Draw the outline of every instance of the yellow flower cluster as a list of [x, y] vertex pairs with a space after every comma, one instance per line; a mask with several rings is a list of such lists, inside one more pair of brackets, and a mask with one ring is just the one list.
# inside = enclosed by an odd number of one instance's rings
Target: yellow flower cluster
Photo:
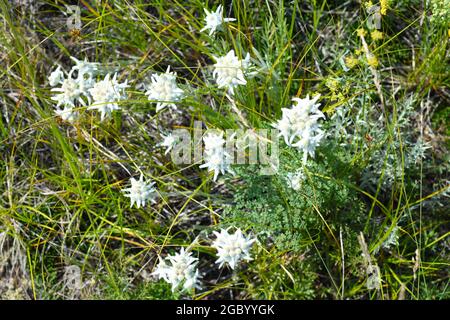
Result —
[[388, 4], [388, 0], [381, 0], [380, 3], [380, 13], [381, 15], [385, 15], [387, 14]]
[[345, 65], [349, 68], [351, 69], [356, 66], [359, 62], [359, 60], [352, 55], [350, 56], [345, 57]]
[[339, 79], [330, 78], [326, 80], [325, 84], [330, 91], [330, 99], [334, 101], [341, 101], [345, 100], [347, 95], [348, 95], [350, 88], [350, 86], [346, 83], [341, 83], [341, 79]]
[[377, 68], [379, 64], [379, 62], [376, 56], [372, 55], [370, 55], [367, 59], [367, 61], [368, 65], [374, 68]]
[[357, 35], [360, 37], [364, 37], [366, 34], [366, 30], [362, 28], [358, 28], [360, 29], [357, 29]]
[[383, 33], [378, 30], [375, 30], [371, 32], [371, 37], [373, 41], [375, 41], [382, 40], [383, 38]]
[[371, 8], [373, 6], [373, 2], [371, 1], [366, 1], [365, 4], [364, 4], [367, 9]]

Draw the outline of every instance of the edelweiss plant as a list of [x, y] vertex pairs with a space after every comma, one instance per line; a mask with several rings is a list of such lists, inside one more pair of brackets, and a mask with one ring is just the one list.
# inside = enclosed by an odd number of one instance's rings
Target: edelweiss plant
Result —
[[[82, 86], [83, 87], [83, 91], [88, 89], [88, 87], [91, 87], [94, 81], [94, 75], [97, 73], [98, 69], [98, 63], [93, 62], [89, 62], [86, 57], [84, 60], [78, 60], [78, 59], [74, 57], [70, 57], [71, 60], [75, 62], [75, 66], [73, 66], [72, 71], [77, 71], [78, 75], [77, 74], [77, 79]], [[86, 87], [82, 85], [85, 85], [88, 84]]]
[[[52, 97], [53, 100], [57, 101], [56, 107], [62, 106], [71, 108], [75, 107], [76, 102], [78, 102], [82, 105], [86, 105], [85, 101], [84, 101], [82, 96], [85, 92], [81, 90], [78, 82], [70, 77], [71, 73], [69, 73], [69, 77], [67, 79], [59, 78], [60, 80], [61, 87], [52, 89], [53, 92], [59, 93]], [[58, 75], [53, 75], [53, 73], [49, 76], [54, 78], [52, 80], [54, 84], [55, 78], [61, 77]]]
[[130, 181], [131, 183], [131, 187], [123, 189], [122, 192], [129, 193], [124, 196], [130, 198], [131, 203], [130, 205], [131, 207], [136, 203], [137, 208], [144, 207], [147, 201], [154, 203], [156, 203], [156, 198], [157, 196], [156, 189], [153, 187], [155, 183], [153, 182], [144, 181], [142, 173], [138, 181], [132, 177]]
[[204, 136], [203, 140], [205, 145], [204, 154], [204, 159], [205, 163], [199, 166], [202, 168], [208, 168], [208, 171], [213, 171], [214, 175], [213, 179], [215, 182], [220, 172], [221, 173], [224, 174], [227, 172], [234, 173], [230, 166], [231, 160], [231, 156], [226, 152], [224, 147], [225, 141], [223, 138], [223, 132], [218, 133], [209, 133]]
[[239, 228], [232, 234], [227, 231], [231, 228], [226, 229], [221, 229], [220, 233], [214, 232], [217, 238], [211, 246], [217, 250], [217, 254], [219, 258], [216, 262], [221, 268], [226, 264], [230, 266], [233, 270], [237, 266], [240, 261], [244, 260], [248, 261], [252, 260], [250, 254], [250, 250], [253, 244], [256, 240], [254, 237], [253, 240], [250, 236], [246, 237], [242, 234], [242, 232]]
[[225, 56], [221, 57], [213, 57], [217, 61], [214, 65], [213, 77], [215, 78], [219, 88], [227, 88], [230, 94], [234, 94], [234, 89], [239, 85], [245, 85], [247, 82], [244, 76], [244, 72], [249, 68], [250, 64], [250, 55], [248, 52], [245, 59], [241, 60], [236, 56], [234, 50], [230, 50]]
[[164, 154], [167, 155], [176, 145], [178, 141], [177, 137], [175, 136], [171, 133], [170, 133], [166, 136], [165, 136], [163, 140], [159, 145], [166, 148], [166, 150]]
[[209, 36], [212, 36], [215, 31], [225, 22], [229, 22], [237, 20], [233, 18], [223, 18], [223, 9], [222, 5], [219, 5], [214, 13], [214, 11], [209, 12], [206, 8], [204, 10], [206, 14], [205, 20], [206, 26], [200, 30], [202, 32], [209, 29]]
[[178, 87], [176, 81], [176, 73], [170, 71], [170, 66], [168, 66], [166, 72], [158, 75], [154, 74], [151, 79], [152, 82], [149, 87], [145, 94], [147, 95], [149, 100], [155, 101], [157, 102], [156, 113], [168, 106], [176, 109], [176, 104], [174, 103], [181, 100], [183, 96], [183, 90]]
[[155, 270], [152, 274], [158, 278], [163, 279], [167, 282], [172, 285], [172, 291], [174, 291], [182, 285], [182, 291], [190, 291], [194, 289], [200, 289], [199, 280], [200, 276], [197, 268], [198, 260], [197, 258], [190, 256], [193, 254], [187, 251], [183, 248], [181, 248], [179, 253], [176, 253], [163, 259], [159, 256], [159, 263]]
[[[73, 122], [78, 118], [78, 113], [74, 109], [77, 103], [82, 106], [86, 106], [86, 101], [90, 104], [91, 98], [89, 91], [95, 83], [94, 76], [97, 71], [97, 63], [90, 63], [85, 57], [84, 61], [76, 59], [75, 57], [70, 57], [75, 63], [68, 74], [67, 78], [64, 77], [64, 73], [60, 65], [59, 67], [49, 75], [48, 79], [50, 86], [54, 87], [60, 85], [61, 87], [52, 89], [52, 91], [58, 93], [51, 98], [57, 102], [56, 108], [63, 106], [62, 110], [58, 109], [54, 111], [56, 114], [66, 121]], [[76, 72], [76, 78], [73, 77]]]
[[88, 91], [91, 95], [93, 100], [93, 104], [87, 108], [89, 110], [94, 109], [98, 110], [101, 114], [101, 121], [103, 121], [106, 117], [111, 115], [112, 111], [121, 109], [120, 108], [117, 102], [126, 99], [127, 96], [125, 90], [128, 87], [127, 80], [123, 83], [119, 83], [117, 80], [117, 74], [116, 72], [111, 80], [110, 75], [111, 74], [107, 74], [104, 79], [94, 84], [94, 86]]
[[295, 102], [291, 109], [286, 108], [282, 108], [282, 119], [272, 126], [280, 130], [279, 136], [283, 136], [285, 143], [289, 146], [294, 147], [303, 152], [303, 162], [306, 163], [308, 156], [314, 157], [315, 150], [324, 136], [324, 132], [320, 128], [318, 121], [321, 118], [325, 118], [324, 114], [317, 108], [321, 105], [316, 103], [320, 96], [319, 94], [312, 99], [309, 99], [309, 94], [305, 99], [295, 98], [291, 99]]

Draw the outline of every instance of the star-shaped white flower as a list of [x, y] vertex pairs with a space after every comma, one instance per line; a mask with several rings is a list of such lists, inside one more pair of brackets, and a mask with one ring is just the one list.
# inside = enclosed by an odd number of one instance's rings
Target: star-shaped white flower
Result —
[[[95, 84], [94, 75], [98, 68], [98, 63], [89, 63], [86, 58], [84, 61], [79, 60], [74, 57], [70, 57], [75, 63], [75, 64], [67, 75], [67, 78], [64, 77], [64, 73], [60, 65], [56, 70], [51, 73], [48, 78], [50, 86], [54, 87], [60, 84], [60, 87], [54, 88], [50, 91], [57, 93], [53, 96], [51, 98], [57, 102], [55, 113], [64, 120], [70, 122], [74, 122], [79, 116], [78, 112], [74, 111], [74, 106], [79, 105], [86, 106], [86, 100], [89, 105], [91, 102], [91, 95], [89, 91]], [[62, 110], [57, 107], [63, 106]], [[76, 73], [77, 77], [74, 77], [74, 73]]]
[[215, 78], [220, 89], [224, 87], [229, 90], [230, 94], [234, 94], [234, 89], [239, 85], [245, 85], [247, 82], [244, 76], [244, 72], [248, 67], [250, 63], [250, 56], [248, 52], [244, 60], [240, 60], [235, 54], [234, 50], [230, 50], [225, 56], [221, 57], [213, 57], [217, 61], [214, 65], [213, 77]]
[[159, 144], [162, 146], [166, 148], [166, 150], [164, 154], [166, 155], [174, 148], [178, 141], [177, 137], [170, 133], [168, 135], [164, 137], [164, 140]]
[[246, 237], [242, 234], [242, 231], [238, 228], [234, 234], [229, 233], [228, 231], [231, 228], [225, 229], [221, 229], [220, 233], [214, 232], [216, 239], [211, 246], [218, 251], [216, 255], [220, 258], [215, 262], [221, 267], [225, 264], [228, 264], [233, 270], [237, 266], [240, 261], [244, 260], [248, 261], [252, 260], [250, 254], [250, 250], [253, 244], [256, 240], [254, 237], [253, 240], [250, 236]]
[[317, 146], [318, 146], [324, 135], [323, 131], [320, 128], [318, 121], [321, 118], [325, 118], [324, 114], [317, 108], [321, 105], [316, 103], [320, 96], [319, 94], [312, 99], [310, 99], [308, 95], [305, 99], [295, 98], [291, 99], [295, 102], [291, 109], [286, 108], [282, 108], [282, 118], [276, 124], [272, 125], [280, 131], [279, 136], [283, 136], [284, 139], [287, 145], [298, 148], [299, 150], [303, 152], [303, 160], [305, 164], [308, 156], [314, 157], [314, 153]]
[[122, 192], [126, 192], [125, 197], [129, 197], [131, 202], [130, 207], [131, 207], [136, 203], [137, 208], [144, 207], [147, 201], [154, 203], [156, 203], [156, 199], [157, 195], [156, 190], [153, 186], [155, 182], [150, 182], [144, 181], [142, 173], [139, 180], [131, 178], [131, 187], [123, 189]]
[[159, 263], [155, 270], [152, 274], [158, 278], [163, 279], [167, 282], [172, 285], [172, 291], [175, 291], [182, 284], [182, 290], [189, 291], [196, 288], [200, 288], [199, 283], [199, 273], [197, 268], [198, 260], [197, 258], [191, 256], [192, 253], [187, 251], [183, 248], [181, 248], [180, 252], [169, 256], [163, 259], [159, 256]]
[[101, 121], [103, 121], [105, 117], [110, 115], [114, 110], [119, 110], [120, 108], [117, 102], [126, 99], [126, 93], [124, 89], [128, 87], [127, 80], [123, 83], [119, 83], [117, 80], [117, 72], [111, 80], [108, 73], [104, 79], [94, 84], [92, 88], [88, 90], [93, 100], [93, 104], [87, 109], [97, 109], [101, 114]]
[[167, 106], [172, 107], [176, 109], [175, 103], [181, 100], [183, 96], [183, 90], [178, 87], [176, 81], [176, 73], [170, 71], [170, 66], [168, 66], [166, 72], [158, 75], [156, 74], [152, 75], [152, 82], [148, 88], [145, 94], [147, 95], [149, 100], [157, 101], [156, 113], [157, 112], [163, 109]]
[[200, 30], [202, 32], [209, 29], [209, 35], [211, 36], [217, 29], [220, 26], [225, 22], [229, 22], [237, 20], [234, 18], [223, 18], [223, 10], [222, 5], [219, 5], [214, 13], [214, 11], [209, 12], [206, 8], [204, 10], [206, 14], [205, 20], [206, 26]]
[[51, 89], [51, 91], [58, 93], [54, 96], [51, 96], [53, 100], [57, 101], [56, 108], [62, 105], [67, 106], [74, 107], [77, 100], [81, 105], [86, 105], [82, 97], [83, 92], [81, 91], [77, 82], [73, 78], [68, 77], [68, 78], [61, 81], [61, 87]]
[[93, 77], [93, 75], [97, 72], [98, 68], [98, 63], [90, 62], [89, 62], [86, 57], [84, 60], [79, 60], [76, 58], [71, 56], [70, 59], [74, 61], [75, 65], [72, 67], [71, 72], [77, 71], [78, 73], [77, 78], [80, 78], [86, 76]]
[[213, 180], [215, 181], [220, 173], [224, 174], [227, 172], [234, 173], [230, 166], [232, 158], [225, 150], [224, 146], [225, 142], [223, 138], [223, 131], [218, 134], [209, 132], [203, 139], [205, 145], [204, 152], [204, 159], [205, 163], [199, 166], [202, 168], [206, 168], [210, 171], [214, 172]]
[[321, 129], [317, 128], [312, 131], [311, 126], [307, 126], [303, 131], [299, 140], [295, 143], [291, 145], [297, 148], [303, 152], [303, 163], [306, 163], [308, 156], [313, 157], [315, 156], [315, 150], [320, 144], [324, 136], [324, 132]]

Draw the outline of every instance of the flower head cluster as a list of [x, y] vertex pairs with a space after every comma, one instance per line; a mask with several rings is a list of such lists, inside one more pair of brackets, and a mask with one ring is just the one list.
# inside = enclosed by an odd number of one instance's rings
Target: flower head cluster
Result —
[[159, 75], [156, 74], [152, 75], [152, 82], [148, 88], [146, 94], [149, 100], [157, 101], [156, 113], [157, 112], [163, 109], [167, 106], [172, 107], [176, 109], [176, 106], [174, 102], [177, 102], [181, 100], [183, 96], [183, 90], [178, 87], [176, 81], [176, 73], [170, 71], [170, 66], [168, 66], [166, 72]]
[[205, 145], [204, 153], [204, 157], [205, 163], [200, 166], [200, 168], [208, 168], [208, 171], [214, 171], [214, 182], [217, 178], [219, 173], [225, 174], [227, 172], [234, 173], [230, 166], [231, 156], [226, 152], [224, 147], [225, 141], [223, 138], [223, 132], [217, 133], [211, 133], [211, 132], [202, 137]]
[[198, 283], [200, 276], [197, 267], [198, 259], [191, 256], [191, 252], [186, 251], [183, 247], [180, 252], [169, 256], [164, 259], [159, 258], [159, 263], [156, 269], [152, 274], [160, 279], [163, 279], [167, 282], [172, 285], [172, 291], [175, 291], [181, 284], [183, 290], [189, 291], [196, 288], [200, 288]]
[[319, 94], [310, 100], [308, 95], [305, 99], [293, 98], [294, 104], [291, 109], [285, 108], [282, 109], [282, 118], [273, 126], [280, 131], [279, 136], [283, 136], [287, 145], [298, 148], [299, 150], [303, 152], [303, 161], [305, 164], [308, 156], [314, 157], [315, 150], [324, 136], [323, 132], [320, 128], [318, 121], [321, 118], [325, 118], [324, 114], [317, 108], [321, 105], [316, 103], [320, 96]]
[[61, 71], [55, 70], [50, 76], [49, 80], [51, 80], [54, 84], [59, 76], [61, 86], [57, 88], [54, 88], [51, 90], [57, 94], [51, 98], [57, 102], [57, 107], [62, 106], [69, 108], [74, 108], [77, 101], [82, 105], [85, 105], [85, 102], [82, 97], [84, 93], [80, 88], [80, 86], [76, 79], [69, 77], [66, 79], [62, 78], [58, 75], [53, 74]]
[[212, 245], [213, 248], [217, 249], [217, 254], [219, 258], [216, 262], [221, 268], [224, 264], [228, 264], [233, 270], [241, 260], [251, 261], [250, 251], [251, 247], [256, 240], [249, 237], [251, 236], [245, 237], [242, 233], [242, 231], [238, 228], [234, 234], [228, 232], [229, 229], [223, 229], [219, 232], [214, 232], [217, 238]]
[[125, 90], [128, 87], [127, 82], [123, 83], [118, 83], [116, 73], [111, 80], [109, 73], [103, 80], [96, 82], [94, 77], [98, 70], [98, 63], [87, 62], [87, 59], [81, 60], [71, 57], [75, 64], [72, 68], [66, 79], [60, 66], [48, 76], [49, 84], [54, 88], [51, 90], [57, 94], [51, 98], [57, 102], [57, 107], [63, 106], [64, 109], [55, 111], [57, 115], [68, 121], [72, 122], [78, 117], [78, 113], [74, 109], [77, 104], [84, 106], [89, 105], [88, 109], [96, 109], [101, 111], [101, 121], [114, 110], [120, 109], [116, 101], [122, 100], [126, 97]]
[[213, 57], [217, 61], [214, 65], [213, 77], [215, 78], [219, 88], [227, 88], [232, 95], [234, 93], [234, 89], [239, 85], [245, 85], [247, 82], [244, 76], [244, 72], [249, 68], [250, 64], [250, 56], [248, 52], [245, 59], [241, 60], [236, 56], [234, 50], [230, 50], [225, 56], [221, 57]]
[[209, 35], [211, 36], [217, 29], [220, 26], [225, 22], [235, 21], [237, 19], [231, 18], [223, 18], [223, 10], [222, 5], [219, 5], [214, 13], [214, 11], [209, 12], [206, 8], [204, 10], [206, 14], [205, 20], [206, 26], [200, 30], [202, 32], [209, 29]]
[[78, 59], [74, 57], [69, 57], [75, 62], [75, 66], [73, 66], [72, 70], [78, 72], [77, 78], [80, 79], [93, 79], [93, 77], [96, 73], [98, 70], [98, 63], [92, 62], [88, 62], [87, 57], [83, 60], [78, 60]]
[[104, 117], [111, 115], [112, 111], [120, 109], [117, 102], [126, 98], [125, 88], [129, 87], [126, 80], [124, 83], [119, 83], [117, 80], [117, 74], [116, 72], [111, 80], [110, 75], [111, 74], [107, 74], [104, 79], [95, 83], [92, 88], [89, 89], [89, 93], [92, 95], [93, 104], [87, 108], [90, 110], [94, 109], [98, 110], [101, 114], [101, 122], [106, 118]]
[[[75, 64], [68, 74], [67, 79], [60, 65], [59, 67], [49, 75], [48, 79], [50, 86], [54, 87], [51, 91], [56, 94], [51, 98], [57, 102], [55, 113], [64, 120], [72, 122], [78, 118], [78, 113], [74, 109], [77, 103], [83, 106], [87, 105], [85, 100], [90, 101], [90, 95], [88, 91], [93, 85], [94, 81], [93, 79], [94, 75], [97, 70], [97, 64], [89, 62], [85, 59], [84, 61], [71, 57]], [[58, 109], [61, 105], [64, 109]]]
[[131, 202], [131, 207], [136, 203], [137, 208], [144, 207], [149, 199], [152, 203], [156, 203], [156, 190], [153, 186], [155, 182], [148, 182], [144, 181], [142, 173], [139, 180], [131, 178], [131, 187], [123, 189], [122, 192], [127, 192], [125, 196], [130, 198]]
[[387, 0], [380, 0], [380, 4], [381, 8], [380, 9], [380, 13], [381, 15], [385, 15], [387, 14], [387, 10], [389, 5], [389, 1]]

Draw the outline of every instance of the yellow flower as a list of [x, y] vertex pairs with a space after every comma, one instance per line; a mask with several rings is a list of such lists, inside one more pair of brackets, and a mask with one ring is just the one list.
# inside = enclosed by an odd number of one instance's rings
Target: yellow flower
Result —
[[382, 15], [386, 15], [387, 13], [388, 4], [388, 0], [380, 0], [380, 14]]
[[348, 56], [346, 57], [345, 58], [345, 64], [348, 68], [352, 69], [351, 68], [355, 67], [358, 63], [359, 62], [358, 59], [353, 56]]
[[360, 49], [355, 49], [355, 55], [359, 56], [360, 55], [364, 52], [363, 48], [358, 48]]
[[367, 8], [371, 8], [373, 5], [372, 1], [366, 1], [365, 4], [366, 9]]
[[377, 68], [379, 64], [379, 62], [376, 56], [372, 55], [368, 57], [367, 60], [368, 65], [374, 68]]
[[375, 30], [371, 32], [371, 36], [372, 40], [377, 41], [383, 39], [383, 33], [377, 30]]
[[357, 29], [357, 35], [360, 37], [364, 37], [366, 34], [366, 30], [362, 28], [358, 28], [360, 29]]
[[328, 79], [325, 84], [329, 89], [333, 92], [337, 91], [339, 88], [339, 81], [335, 79]]

